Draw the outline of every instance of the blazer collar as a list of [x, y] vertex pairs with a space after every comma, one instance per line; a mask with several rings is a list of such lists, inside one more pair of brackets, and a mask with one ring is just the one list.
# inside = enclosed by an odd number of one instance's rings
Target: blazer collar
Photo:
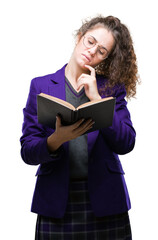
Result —
[[49, 94], [55, 97], [60, 98], [64, 100], [66, 100], [65, 87], [65, 68], [67, 64], [65, 64], [65, 65], [51, 76], [51, 83], [53, 84], [49, 85], [49, 89], [48, 90]]
[[63, 67], [55, 72], [52, 76], [51, 81], [56, 84], [61, 83], [62, 85], [65, 81], [65, 67], [67, 66], [67, 62]]

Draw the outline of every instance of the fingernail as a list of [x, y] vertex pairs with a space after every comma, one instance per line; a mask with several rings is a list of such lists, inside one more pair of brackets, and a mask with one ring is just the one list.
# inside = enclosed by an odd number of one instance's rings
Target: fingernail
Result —
[[93, 124], [96, 122], [92, 119], [90, 119], [90, 122]]

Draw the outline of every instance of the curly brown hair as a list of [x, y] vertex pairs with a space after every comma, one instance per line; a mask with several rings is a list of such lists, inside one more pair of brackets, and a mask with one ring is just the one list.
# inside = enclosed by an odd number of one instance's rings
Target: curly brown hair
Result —
[[115, 40], [114, 46], [108, 57], [99, 64], [96, 68], [96, 73], [105, 76], [109, 80], [104, 89], [107, 88], [112, 90], [115, 85], [124, 85], [127, 95], [128, 99], [136, 95], [136, 86], [139, 81], [139, 77], [138, 72], [136, 57], [134, 50], [133, 43], [130, 33], [127, 27], [117, 18], [113, 16], [104, 17], [100, 15], [90, 20], [85, 20], [80, 28], [76, 31], [76, 35], [84, 36], [86, 32], [92, 29], [98, 25], [103, 25], [107, 30], [111, 32]]

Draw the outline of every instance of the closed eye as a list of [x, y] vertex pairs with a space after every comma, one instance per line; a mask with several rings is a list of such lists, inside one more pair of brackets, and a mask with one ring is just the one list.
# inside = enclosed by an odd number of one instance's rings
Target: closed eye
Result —
[[95, 42], [91, 42], [93, 41], [88, 40], [88, 43], [91, 45], [95, 44], [93, 43]]
[[99, 53], [102, 55], [106, 54], [106, 51], [100, 50], [99, 49]]

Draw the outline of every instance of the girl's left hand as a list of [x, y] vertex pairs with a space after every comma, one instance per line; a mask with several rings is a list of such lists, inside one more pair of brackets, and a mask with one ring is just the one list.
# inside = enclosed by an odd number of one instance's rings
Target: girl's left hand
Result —
[[77, 81], [78, 89], [76, 90], [78, 90], [83, 86], [84, 86], [85, 92], [87, 96], [91, 101], [94, 100], [101, 99], [101, 95], [100, 97], [97, 86], [95, 70], [94, 68], [88, 65], [86, 65], [84, 66], [90, 70], [90, 75], [88, 74], [81, 74]]

